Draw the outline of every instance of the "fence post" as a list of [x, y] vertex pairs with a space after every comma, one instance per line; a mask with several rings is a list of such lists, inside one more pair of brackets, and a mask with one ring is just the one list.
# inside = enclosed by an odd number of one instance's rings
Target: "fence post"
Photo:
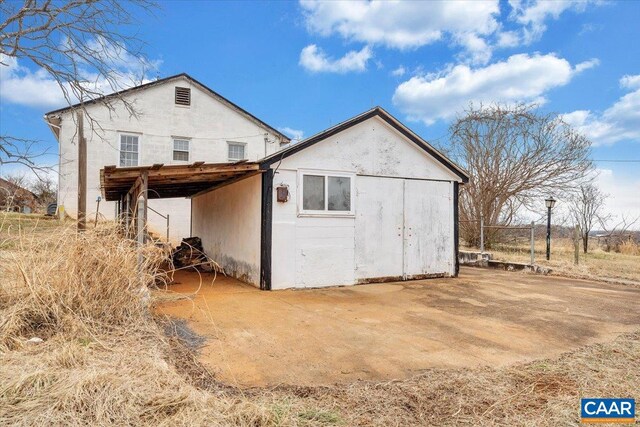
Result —
[[484, 253], [484, 221], [483, 216], [481, 213], [480, 220], [480, 247], [481, 253]]
[[169, 242], [170, 228], [170, 216], [167, 212], [166, 219], [166, 235], [167, 243]]
[[531, 255], [531, 265], [534, 265], [535, 261], [535, 234], [534, 236], [535, 224], [533, 220], [531, 223], [531, 232], [530, 243], [531, 249], [530, 247]]
[[574, 238], [574, 261], [575, 265], [579, 265], [579, 251], [580, 233], [580, 229], [578, 224], [575, 225]]

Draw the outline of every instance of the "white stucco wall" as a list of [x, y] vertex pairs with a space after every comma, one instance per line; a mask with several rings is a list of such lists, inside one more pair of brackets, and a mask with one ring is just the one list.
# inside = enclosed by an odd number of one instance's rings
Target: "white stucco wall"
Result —
[[[453, 182], [461, 179], [380, 119], [371, 118], [288, 157], [271, 167], [277, 170], [274, 180], [274, 189], [280, 185], [289, 186], [290, 198], [287, 203], [277, 203], [275, 191], [273, 197], [272, 288], [313, 287], [353, 284], [371, 277], [431, 274], [454, 275], [455, 257], [453, 250]], [[300, 169], [328, 172], [354, 173], [354, 216], [317, 217], [301, 215], [299, 203]], [[384, 262], [391, 256], [397, 257], [388, 270], [365, 270], [364, 263]], [[422, 220], [414, 220], [410, 227], [404, 223], [404, 203], [408, 198], [413, 217], [423, 215]], [[414, 256], [412, 265], [405, 265], [404, 257], [396, 255], [410, 249]], [[399, 209], [400, 215], [396, 212], [384, 213], [384, 209]], [[374, 239], [367, 239], [363, 233], [372, 233]], [[400, 233], [394, 243], [389, 240]], [[415, 255], [416, 250], [422, 250], [423, 254]], [[403, 245], [415, 245], [407, 250]]]
[[193, 236], [199, 236], [202, 240], [205, 253], [223, 267], [226, 274], [259, 287], [260, 269], [261, 211], [261, 197], [262, 175], [256, 175], [194, 198], [193, 203]]
[[[115, 111], [109, 112], [105, 107], [97, 105], [88, 107], [89, 113], [102, 129], [92, 132], [90, 122], [85, 119], [85, 136], [87, 140], [88, 177], [87, 208], [90, 218], [95, 215], [96, 198], [100, 193], [99, 170], [105, 165], [119, 165], [119, 134], [131, 133], [140, 135], [139, 165], [192, 163], [196, 161], [215, 162], [228, 162], [227, 141], [246, 143], [245, 152], [249, 160], [256, 160], [279, 149], [279, 143], [264, 144], [265, 132], [270, 141], [275, 141], [276, 137], [244, 115], [218, 100], [187, 79], [183, 78], [131, 93], [127, 98], [134, 102], [138, 117], [131, 117], [122, 105], [116, 105]], [[68, 214], [75, 218], [77, 211], [77, 166], [76, 123], [70, 113], [61, 115], [62, 120], [59, 140], [60, 158], [60, 170], [58, 204], [64, 206]], [[171, 235], [174, 242], [189, 235], [190, 223], [190, 201], [185, 199], [150, 200], [150, 206], [163, 214], [169, 213], [171, 220]], [[190, 140], [190, 155], [189, 162], [172, 161], [173, 137], [182, 137]], [[191, 107], [174, 105], [175, 86], [191, 87]], [[163, 237], [165, 233], [165, 220], [150, 211], [149, 216], [150, 228]], [[114, 218], [115, 203], [102, 201], [99, 212], [109, 219]]]

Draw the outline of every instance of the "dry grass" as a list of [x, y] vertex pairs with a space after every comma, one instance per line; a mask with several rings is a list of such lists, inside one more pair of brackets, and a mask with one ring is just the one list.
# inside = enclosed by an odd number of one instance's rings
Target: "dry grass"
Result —
[[[144, 279], [136, 275], [137, 247], [121, 240], [108, 225], [79, 236], [63, 225], [38, 234], [37, 230], [10, 233], [11, 250], [1, 250], [0, 280], [0, 425], [235, 425], [244, 426], [311, 425], [526, 425], [554, 426], [578, 424], [580, 396], [638, 396], [640, 380], [640, 332], [624, 336], [611, 343], [586, 347], [559, 358], [498, 369], [428, 370], [413, 379], [383, 383], [357, 382], [349, 385], [328, 387], [286, 387], [244, 390], [218, 383], [189, 350], [179, 342], [164, 335], [160, 322], [151, 315], [147, 287], [155, 282], [158, 263], [157, 248], [145, 248], [150, 257], [144, 267]], [[35, 345], [26, 341], [34, 336], [45, 340]], [[7, 236], [6, 229], [0, 229], [0, 235]]]
[[[545, 241], [535, 241], [535, 264], [552, 268], [552, 274], [577, 278], [600, 280], [615, 282], [636, 282], [640, 285], [640, 255], [635, 244], [627, 244], [621, 252], [606, 252], [596, 246], [593, 241], [588, 253], [584, 254], [580, 246], [578, 266], [574, 265], [574, 249], [573, 242], [569, 239], [554, 239], [552, 243], [552, 249], [550, 262], [545, 259]], [[524, 239], [520, 239], [515, 243], [503, 244], [489, 250], [495, 260], [530, 263], [530, 249], [529, 242]]]

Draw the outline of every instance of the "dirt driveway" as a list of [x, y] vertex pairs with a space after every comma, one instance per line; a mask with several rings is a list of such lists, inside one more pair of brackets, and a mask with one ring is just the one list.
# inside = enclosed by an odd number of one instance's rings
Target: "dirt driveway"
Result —
[[[610, 339], [617, 335], [640, 327], [640, 289], [585, 281], [463, 267], [459, 278], [367, 285], [338, 288], [263, 292], [230, 279], [219, 277], [214, 284], [204, 284], [193, 299], [162, 304], [160, 312], [187, 320], [192, 329], [206, 338], [200, 358], [225, 382], [243, 386], [284, 384], [315, 385], [365, 379], [382, 379], [403, 378], [432, 367], [462, 367], [482, 365], [499, 365], [553, 356], [582, 345]], [[171, 286], [171, 290], [181, 293], [195, 292], [199, 284], [198, 274], [184, 273], [175, 277], [178, 284]]]

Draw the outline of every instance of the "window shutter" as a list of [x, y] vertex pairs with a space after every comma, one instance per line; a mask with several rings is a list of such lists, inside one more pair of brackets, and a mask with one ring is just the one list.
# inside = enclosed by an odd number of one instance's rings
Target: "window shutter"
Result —
[[179, 87], [175, 87], [175, 104], [179, 105], [190, 106], [191, 94], [190, 88]]

